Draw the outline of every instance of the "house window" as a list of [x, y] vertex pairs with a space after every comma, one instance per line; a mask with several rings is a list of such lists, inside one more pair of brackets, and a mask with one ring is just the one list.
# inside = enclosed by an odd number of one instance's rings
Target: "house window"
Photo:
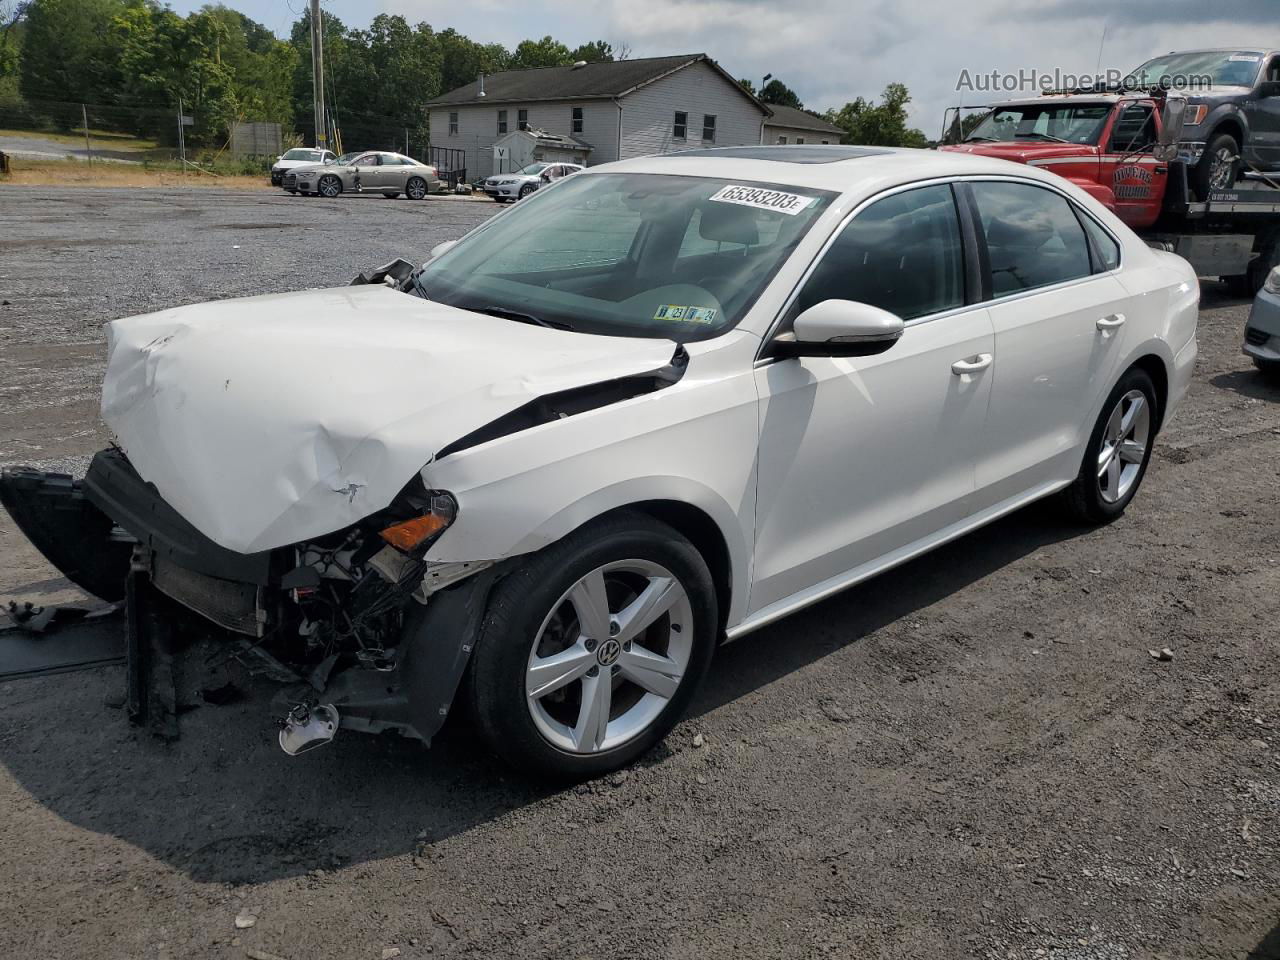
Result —
[[702, 140], [705, 142], [714, 142], [716, 129], [716, 115], [704, 115], [702, 134]]
[[497, 113], [497, 135], [505, 135], [508, 131], [508, 110], [499, 110]]
[[687, 126], [688, 116], [686, 112], [677, 111], [674, 115], [673, 134], [673, 139], [679, 140], [683, 140], [687, 139]]
[[779, 145], [785, 145], [787, 142], [787, 138], [784, 134], [777, 137], [776, 143]]
[[529, 129], [528, 118], [528, 110], [523, 108], [517, 110], [517, 124], [518, 130], [524, 131]]
[[455, 137], [458, 133], [459, 115], [457, 111], [449, 113], [448, 130], [448, 134]]
[[803, 144], [806, 142], [804, 137], [797, 137], [796, 142], [796, 144]]
[[579, 107], [572, 107], [572, 132], [576, 134], [583, 132], [584, 123], [583, 108]]
[[827, 145], [831, 142], [830, 141], [825, 139], [821, 141], [822, 146], [823, 145]]

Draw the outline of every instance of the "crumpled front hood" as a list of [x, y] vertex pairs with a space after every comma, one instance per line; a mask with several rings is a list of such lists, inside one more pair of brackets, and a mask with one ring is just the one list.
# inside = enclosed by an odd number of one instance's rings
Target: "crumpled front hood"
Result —
[[164, 499], [205, 535], [228, 549], [250, 554], [341, 529], [385, 506], [442, 447], [543, 394], [656, 370], [670, 362], [676, 347], [672, 341], [598, 336], [547, 329], [456, 309], [375, 285], [211, 302], [116, 321], [108, 326], [109, 352], [101, 414], [141, 476], [155, 485]]

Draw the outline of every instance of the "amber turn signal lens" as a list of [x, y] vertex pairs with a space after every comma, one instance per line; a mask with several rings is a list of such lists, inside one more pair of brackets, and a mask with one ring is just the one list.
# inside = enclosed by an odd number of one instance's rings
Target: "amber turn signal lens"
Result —
[[380, 531], [381, 538], [390, 545], [404, 552], [410, 552], [426, 541], [443, 531], [449, 524], [452, 518], [433, 514], [424, 515], [392, 525]]

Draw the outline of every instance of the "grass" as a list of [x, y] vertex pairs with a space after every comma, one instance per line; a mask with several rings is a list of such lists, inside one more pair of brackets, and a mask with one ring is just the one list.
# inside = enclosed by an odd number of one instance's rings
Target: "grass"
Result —
[[89, 163], [79, 160], [63, 160], [10, 156], [11, 173], [7, 178], [0, 178], [0, 183], [33, 186], [67, 185], [113, 187], [161, 188], [184, 187], [271, 190], [267, 174], [248, 175], [233, 173], [222, 176], [213, 176], [191, 170], [184, 172], [175, 164], [139, 164], [100, 162]]
[[[135, 137], [125, 133], [97, 130], [90, 128], [90, 146], [117, 151], [145, 151], [157, 149], [159, 145], [154, 140]], [[83, 131], [68, 133], [60, 133], [37, 130], [0, 129], [0, 137], [15, 137], [46, 140], [82, 149], [85, 142]]]

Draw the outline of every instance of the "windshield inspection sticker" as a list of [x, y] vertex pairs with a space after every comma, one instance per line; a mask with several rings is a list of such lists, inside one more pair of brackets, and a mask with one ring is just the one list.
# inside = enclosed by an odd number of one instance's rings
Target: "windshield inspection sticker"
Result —
[[712, 308], [666, 304], [658, 307], [653, 317], [654, 320], [670, 320], [690, 323], [707, 324], [713, 323], [717, 315], [717, 310]]
[[1256, 63], [1260, 61], [1261, 57], [1258, 55], [1244, 55], [1239, 54], [1235, 55], [1231, 55], [1228, 59], [1229, 62], [1239, 62]]
[[815, 198], [780, 191], [744, 186], [726, 186], [710, 197], [711, 201], [730, 203], [777, 212], [793, 216], [801, 212], [812, 204]]

